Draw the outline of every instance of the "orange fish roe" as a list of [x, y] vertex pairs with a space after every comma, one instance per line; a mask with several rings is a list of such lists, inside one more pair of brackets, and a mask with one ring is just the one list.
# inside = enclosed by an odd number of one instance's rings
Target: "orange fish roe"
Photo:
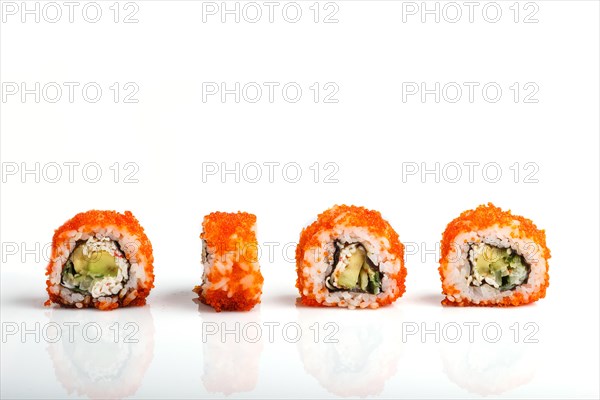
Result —
[[[474, 210], [467, 210], [448, 224], [442, 236], [441, 247], [441, 254], [439, 270], [442, 283], [442, 293], [446, 296], [441, 304], [455, 306], [516, 306], [531, 303], [545, 296], [549, 281], [547, 260], [552, 256], [546, 244], [545, 231], [540, 229], [530, 220], [521, 216], [511, 214], [510, 210], [504, 211], [490, 203], [486, 205], [480, 205]], [[511, 239], [520, 239], [535, 243], [539, 257], [545, 261], [545, 270], [543, 279], [535, 291], [527, 294], [516, 292], [512, 292], [509, 296], [505, 296], [500, 299], [481, 300], [477, 303], [465, 298], [463, 293], [456, 286], [446, 281], [446, 277], [452, 272], [449, 265], [449, 257], [452, 250], [456, 248], [456, 239], [460, 234], [490, 229], [510, 228], [510, 235]]]
[[214, 212], [204, 217], [203, 224], [203, 231], [200, 237], [205, 242], [203, 261], [205, 270], [202, 285], [198, 286], [193, 290], [199, 295], [199, 300], [212, 307], [218, 312], [223, 310], [230, 311], [248, 311], [260, 302], [262, 291], [263, 280], [258, 261], [258, 246], [255, 229], [256, 221], [256, 215], [242, 212], [234, 213]]
[[[386, 220], [384, 220], [378, 211], [370, 210], [358, 206], [336, 205], [317, 216], [316, 221], [302, 230], [296, 252], [296, 265], [297, 277], [296, 286], [299, 290], [301, 303], [308, 306], [330, 306], [335, 305], [346, 307], [348, 301], [342, 300], [335, 304], [324, 304], [317, 297], [313, 291], [317, 284], [321, 286], [322, 282], [314, 282], [312, 278], [305, 275], [304, 270], [306, 266], [305, 253], [311, 249], [323, 247], [321, 233], [332, 231], [342, 226], [353, 229], [365, 229], [371, 237], [382, 239], [387, 242], [386, 251], [392, 255], [400, 264], [399, 272], [392, 274], [385, 274], [389, 279], [395, 281], [397, 286], [391, 294], [380, 293], [376, 298], [376, 303], [369, 306], [371, 308], [391, 304], [405, 292], [406, 269], [404, 265], [404, 246], [400, 241], [398, 235]], [[323, 288], [317, 292], [322, 296], [327, 293], [328, 289]], [[332, 255], [324, 253], [325, 258]], [[319, 269], [318, 273], [324, 272]]]
[[[152, 246], [142, 227], [130, 211], [122, 213], [111, 211], [90, 210], [76, 215], [65, 223], [55, 231], [52, 242], [52, 255], [45, 274], [50, 277], [46, 282], [49, 298], [44, 305], [49, 306], [53, 303], [59, 304], [65, 307], [75, 307], [79, 308], [92, 307], [105, 311], [125, 306], [141, 306], [146, 304], [146, 299], [154, 285], [153, 262], [154, 260]], [[135, 239], [135, 257], [139, 265], [143, 265], [145, 276], [143, 280], [139, 280], [137, 286], [117, 295], [109, 297], [110, 301], [101, 299], [106, 297], [93, 299], [88, 295], [83, 301], [75, 303], [69, 302], [52, 290], [61, 283], [52, 282], [51, 277], [55, 268], [59, 267], [61, 272], [64, 265], [55, 262], [62, 254], [75, 232], [81, 232], [89, 234], [97, 231], [100, 229], [110, 229], [115, 232], [131, 237]]]

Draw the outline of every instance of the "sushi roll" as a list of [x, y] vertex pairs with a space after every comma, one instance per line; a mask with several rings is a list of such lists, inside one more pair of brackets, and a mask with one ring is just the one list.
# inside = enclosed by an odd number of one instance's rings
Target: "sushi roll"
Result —
[[218, 312], [223, 310], [232, 311], [247, 311], [253, 308], [261, 299], [263, 280], [258, 260], [258, 245], [256, 237], [256, 215], [242, 212], [235, 213], [215, 212], [204, 217], [203, 224], [203, 231], [200, 237], [202, 241], [202, 263], [204, 268], [202, 284], [193, 289], [199, 296], [201, 302], [214, 308]]
[[67, 307], [74, 307], [78, 308], [93, 307], [103, 310], [111, 310], [119, 307], [144, 305], [154, 282], [152, 245], [138, 221], [129, 210], [123, 214], [113, 211], [103, 211], [91, 210], [76, 215], [56, 230], [53, 237], [51, 259], [47, 268], [47, 291], [49, 295], [48, 306], [54, 303]]
[[464, 306], [515, 306], [530, 303], [544, 297], [549, 283], [548, 266], [550, 251], [546, 245], [545, 231], [537, 228], [531, 220], [509, 213], [489, 203], [462, 213], [458, 218], [449, 223], [442, 237], [441, 246], [440, 272], [445, 305]]
[[406, 272], [404, 264], [404, 247], [397, 234], [379, 212], [355, 206], [337, 205], [317, 216], [317, 220], [302, 231], [296, 251], [297, 283], [301, 303], [310, 306], [332, 306], [352, 308], [374, 308], [392, 303], [404, 293]]

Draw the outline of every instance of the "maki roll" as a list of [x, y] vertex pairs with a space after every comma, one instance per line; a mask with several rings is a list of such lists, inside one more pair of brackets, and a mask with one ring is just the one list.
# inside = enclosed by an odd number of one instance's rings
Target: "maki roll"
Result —
[[109, 310], [124, 306], [137, 306], [144, 305], [152, 287], [154, 279], [152, 246], [142, 227], [132, 213], [127, 211], [123, 214], [113, 211], [102, 211], [92, 210], [87, 212], [79, 213], [56, 230], [53, 237], [51, 259], [47, 269], [47, 291], [49, 295], [48, 306], [54, 303], [68, 307], [93, 307], [103, 310]]
[[548, 266], [550, 251], [546, 245], [545, 231], [537, 228], [531, 220], [509, 213], [489, 203], [462, 213], [458, 218], [449, 223], [443, 235], [441, 246], [440, 272], [445, 305], [465, 306], [469, 305], [490, 306], [515, 306], [530, 303], [544, 297], [549, 283]]
[[379, 212], [355, 206], [337, 205], [317, 216], [317, 220], [302, 231], [296, 251], [297, 281], [296, 285], [300, 293], [302, 304], [310, 306], [334, 306], [352, 308], [374, 308], [392, 303], [404, 293], [406, 272], [404, 265], [404, 247], [397, 234]]
[[242, 212], [235, 213], [215, 212], [204, 217], [203, 224], [203, 231], [200, 237], [202, 241], [202, 263], [204, 268], [202, 284], [193, 289], [199, 296], [201, 302], [214, 308], [218, 312], [223, 310], [232, 311], [247, 311], [253, 308], [261, 299], [263, 280], [258, 260], [258, 245], [256, 237], [256, 215]]

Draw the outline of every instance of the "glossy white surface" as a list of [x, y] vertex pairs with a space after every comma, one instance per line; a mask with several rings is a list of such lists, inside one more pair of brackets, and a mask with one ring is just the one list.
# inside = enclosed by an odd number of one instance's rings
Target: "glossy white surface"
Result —
[[[136, 82], [140, 88], [137, 104], [116, 104], [108, 97], [95, 104], [80, 101], [59, 103], [7, 101], [1, 108], [1, 154], [3, 163], [98, 162], [104, 175], [98, 183], [87, 183], [80, 175], [54, 183], [11, 174], [2, 184], [0, 298], [2, 327], [0, 389], [1, 398], [208, 398], [302, 398], [313, 397], [452, 398], [599, 397], [598, 150], [598, 2], [539, 2], [539, 24], [514, 24], [505, 3], [505, 17], [500, 23], [402, 23], [402, 2], [339, 2], [339, 24], [290, 23], [202, 23], [202, 2], [139, 2], [138, 24], [88, 23], [22, 24], [12, 19], [1, 26], [1, 81], [98, 82], [107, 88], [114, 82]], [[392, 306], [377, 310], [313, 309], [295, 306], [293, 248], [301, 229], [334, 203], [358, 204], [381, 211], [407, 246], [407, 293]], [[447, 223], [464, 210], [489, 201], [531, 219], [546, 232], [551, 253], [548, 297], [533, 305], [510, 309], [442, 308], [435, 247]], [[45, 308], [45, 255], [54, 230], [77, 212], [89, 209], [131, 210], [144, 227], [154, 247], [156, 282], [146, 307], [107, 312]], [[215, 210], [255, 212], [265, 281], [262, 305], [247, 313], [218, 313], [194, 303], [192, 289], [201, 279], [199, 234], [203, 215]], [[202, 82], [299, 82], [307, 93], [299, 103], [202, 103]], [[499, 103], [402, 102], [402, 82], [498, 82], [507, 91]], [[272, 184], [265, 175], [259, 183], [221, 181], [219, 174], [202, 181], [202, 164], [209, 162], [299, 163], [304, 174], [298, 183], [290, 183], [277, 173]], [[471, 184], [466, 177], [455, 183], [411, 176], [403, 183], [402, 163], [499, 163], [503, 174], [498, 183], [489, 183], [478, 173]], [[339, 104], [314, 104], [307, 88], [314, 82], [337, 82]], [[535, 81], [540, 88], [537, 104], [513, 103], [509, 85]], [[113, 183], [113, 163], [137, 163], [139, 183]], [[538, 183], [524, 183], [524, 163], [536, 163]], [[324, 183], [326, 162], [337, 163], [336, 183]], [[103, 333], [96, 343], [84, 336], [83, 328]], [[237, 331], [241, 336], [209, 334], [214, 329]], [[517, 184], [510, 168], [517, 161], [522, 166]], [[320, 162], [319, 183], [313, 183], [313, 163]], [[257, 327], [263, 336], [252, 344]], [[499, 326], [502, 335], [491, 343]], [[453, 343], [458, 328], [462, 336]]]

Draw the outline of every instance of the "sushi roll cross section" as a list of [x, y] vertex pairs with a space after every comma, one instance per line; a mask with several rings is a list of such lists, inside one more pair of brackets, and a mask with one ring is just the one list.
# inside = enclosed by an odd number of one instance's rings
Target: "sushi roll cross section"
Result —
[[296, 253], [297, 279], [296, 285], [300, 293], [302, 304], [310, 306], [333, 306], [351, 308], [374, 308], [392, 303], [404, 293], [406, 272], [404, 265], [404, 247], [397, 234], [379, 212], [366, 209], [362, 207], [341, 205], [335, 206], [319, 215], [316, 221], [302, 231]]
[[549, 283], [548, 266], [550, 251], [547, 246], [545, 232], [537, 228], [531, 220], [509, 213], [489, 203], [463, 213], [449, 224], [443, 234], [441, 245], [440, 273], [444, 298], [443, 305], [466, 306], [515, 306], [530, 303], [544, 297]]
[[93, 307], [103, 310], [111, 310], [119, 307], [144, 305], [154, 282], [152, 246], [142, 227], [132, 213], [127, 211], [123, 214], [113, 211], [102, 211], [92, 210], [78, 214], [56, 230], [53, 237], [51, 259], [47, 269], [47, 290], [49, 297], [46, 306], [54, 303], [67, 307], [85, 308]]

